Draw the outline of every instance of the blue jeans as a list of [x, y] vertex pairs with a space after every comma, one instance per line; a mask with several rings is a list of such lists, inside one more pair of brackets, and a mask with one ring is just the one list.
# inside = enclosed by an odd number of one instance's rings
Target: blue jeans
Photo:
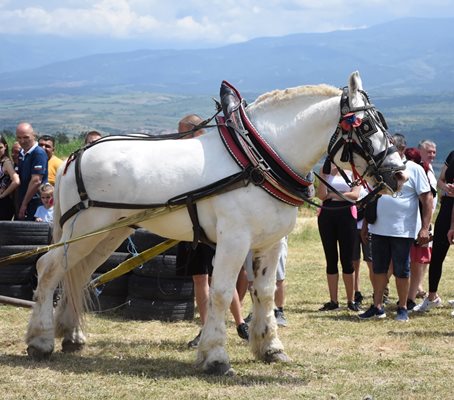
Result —
[[412, 238], [407, 238], [384, 236], [372, 234], [372, 249], [373, 269], [374, 273], [381, 274], [388, 272], [390, 263], [392, 260], [394, 269], [394, 275], [398, 278], [408, 278], [410, 275], [410, 249], [414, 239]]

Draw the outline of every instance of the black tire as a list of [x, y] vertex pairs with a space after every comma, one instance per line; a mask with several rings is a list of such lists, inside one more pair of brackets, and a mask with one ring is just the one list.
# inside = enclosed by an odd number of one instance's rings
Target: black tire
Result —
[[16, 284], [14, 285], [0, 284], [0, 295], [16, 298], [28, 300], [32, 300], [33, 294], [32, 284]]
[[0, 284], [17, 284], [30, 283], [34, 280], [36, 273], [36, 267], [32, 264], [14, 264], [0, 267]]
[[[132, 244], [131, 246], [130, 240], [126, 239], [122, 244], [117, 251], [124, 252], [133, 253], [134, 248], [137, 253], [142, 252], [157, 245], [158, 244], [163, 242], [167, 239], [153, 233], [152, 233], [145, 229], [141, 228], [135, 230], [133, 234], [130, 237]], [[176, 246], [175, 246], [163, 253], [164, 254], [169, 254], [176, 255]]]
[[176, 272], [176, 256], [172, 255], [159, 255], [143, 264], [142, 267], [138, 267], [133, 270], [133, 273], [139, 276], [153, 277], [164, 278], [173, 278], [177, 277]]
[[[33, 245], [2, 245], [0, 248], [0, 258], [1, 258], [17, 254], [22, 252], [34, 250], [39, 246]], [[36, 254], [26, 258], [12, 262], [8, 265], [29, 264], [34, 265], [40, 256], [41, 257], [44, 253], [39, 253], [41, 254]], [[2, 268], [4, 267], [0, 267], [0, 269]]]
[[179, 278], [173, 279], [150, 277], [140, 276], [132, 274], [129, 280], [128, 289], [128, 295], [133, 297], [151, 300], [186, 300], [193, 299], [194, 295], [193, 283], [192, 278]]
[[[132, 274], [125, 274], [106, 283], [97, 288], [98, 292], [100, 293], [100, 297], [109, 296], [116, 296], [123, 297], [123, 301], [125, 299], [128, 293], [128, 285], [129, 279]], [[98, 277], [103, 274], [97, 273], [92, 274], [92, 280]]]
[[194, 300], [182, 301], [148, 300], [128, 296], [126, 300], [129, 303], [123, 308], [122, 313], [126, 318], [137, 320], [150, 320], [171, 321], [192, 320], [194, 317]]
[[116, 267], [127, 259], [130, 258], [130, 254], [121, 252], [113, 252], [109, 257], [104, 263], [97, 268], [95, 272], [103, 273], [111, 270]]
[[51, 232], [50, 225], [44, 222], [22, 221], [0, 221], [0, 246], [7, 245], [46, 245], [50, 243], [51, 239]]

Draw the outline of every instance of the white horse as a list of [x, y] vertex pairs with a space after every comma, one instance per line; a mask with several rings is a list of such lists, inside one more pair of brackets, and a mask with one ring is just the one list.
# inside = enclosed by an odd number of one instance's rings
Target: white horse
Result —
[[[256, 358], [267, 362], [289, 361], [278, 335], [273, 310], [276, 271], [280, 238], [292, 232], [297, 216], [297, 208], [273, 197], [259, 186], [250, 185], [197, 201], [199, 223], [209, 239], [217, 244], [210, 294], [209, 311], [198, 349], [197, 361], [204, 371], [223, 375], [231, 368], [225, 348], [225, 314], [232, 298], [237, 276], [249, 250], [254, 249], [254, 285], [253, 319], [250, 326], [250, 346]], [[88, 198], [106, 202], [136, 204], [163, 203], [175, 196], [218, 181], [241, 170], [227, 150], [215, 130], [193, 139], [183, 140], [141, 141], [136, 138], [106, 138], [84, 151], [80, 167]], [[38, 264], [38, 287], [26, 337], [29, 355], [37, 359], [48, 357], [53, 352], [55, 336], [63, 338], [63, 351], [79, 350], [87, 341], [82, 331], [84, 291], [93, 271], [132, 233], [132, 228], [120, 228], [91, 238], [53, 249], [40, 258]], [[249, 119], [267, 142], [293, 170], [304, 176], [321, 157], [341, 118], [340, 106], [341, 90], [327, 85], [297, 87], [263, 94], [245, 109]], [[56, 188], [54, 240], [63, 242], [132, 215], [138, 211], [125, 208], [111, 208], [89, 207], [70, 217], [60, 229], [59, 222], [62, 215], [81, 200], [77, 188], [75, 162], [71, 162], [64, 174], [59, 170]], [[185, 241], [193, 240], [193, 224], [185, 208], [138, 223], [142, 227], [164, 237]], [[368, 138], [372, 157], [380, 154], [381, 167], [394, 172], [404, 165], [396, 152], [388, 152], [391, 144], [381, 126]], [[356, 71], [348, 79], [348, 105], [360, 119], [368, 113], [367, 98], [363, 93], [360, 75]], [[386, 177], [388, 186], [396, 190], [406, 177], [401, 171]], [[354, 153], [352, 163], [361, 174], [371, 166], [360, 154]], [[63, 297], [53, 315], [53, 293], [59, 282], [63, 282]], [[378, 182], [372, 173], [366, 178], [372, 186]], [[357, 134], [353, 133], [353, 140], [362, 143]], [[345, 166], [336, 155], [335, 162]]]

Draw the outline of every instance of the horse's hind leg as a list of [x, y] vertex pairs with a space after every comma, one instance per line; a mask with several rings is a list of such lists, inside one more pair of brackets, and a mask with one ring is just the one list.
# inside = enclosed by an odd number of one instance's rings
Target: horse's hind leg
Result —
[[35, 359], [41, 359], [48, 358], [54, 350], [53, 302], [53, 296], [55, 289], [65, 273], [60, 261], [63, 256], [63, 248], [58, 248], [52, 250], [40, 258], [37, 263], [38, 278], [38, 286], [34, 296], [35, 301], [26, 336], [26, 342], [28, 346], [27, 351], [30, 356]]
[[98, 236], [88, 241], [82, 241], [71, 244], [66, 248], [60, 247], [52, 250], [39, 259], [37, 264], [38, 278], [38, 286], [35, 292], [35, 301], [26, 336], [27, 351], [30, 356], [36, 359], [48, 358], [54, 349], [55, 331], [53, 317], [53, 296], [58, 283], [63, 282], [63, 297], [56, 315], [57, 334], [61, 335], [68, 351], [81, 348], [86, 341], [81, 328], [83, 320], [84, 303], [83, 288], [86, 284], [91, 274], [113, 251], [129, 233], [130, 229], [126, 228], [106, 237]]
[[277, 265], [282, 244], [282, 240], [265, 251], [257, 252], [254, 258], [253, 265], [253, 270], [254, 276], [252, 297], [253, 299], [253, 317], [250, 326], [249, 334], [250, 336], [250, 344], [255, 357], [266, 362], [277, 362], [281, 361], [286, 362], [290, 360], [284, 352], [284, 348], [277, 335], [277, 326], [274, 314], [274, 299], [276, 276]]
[[85, 346], [86, 340], [83, 330], [83, 318], [84, 312], [90, 304], [91, 300], [89, 291], [87, 285], [94, 270], [108, 258], [111, 254], [132, 231], [128, 228], [113, 231], [98, 244], [93, 251], [79, 261], [75, 267], [67, 272], [62, 282], [62, 298], [57, 307], [55, 318], [55, 332], [57, 337], [62, 337], [62, 352], [68, 352], [79, 351]]

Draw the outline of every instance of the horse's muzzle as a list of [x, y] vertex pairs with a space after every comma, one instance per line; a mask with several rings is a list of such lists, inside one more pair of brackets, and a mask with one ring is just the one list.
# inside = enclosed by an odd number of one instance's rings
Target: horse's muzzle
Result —
[[392, 194], [400, 191], [404, 183], [408, 180], [408, 176], [404, 169], [398, 170], [391, 170], [381, 173], [383, 181], [386, 185], [385, 189], [383, 190], [383, 194]]

